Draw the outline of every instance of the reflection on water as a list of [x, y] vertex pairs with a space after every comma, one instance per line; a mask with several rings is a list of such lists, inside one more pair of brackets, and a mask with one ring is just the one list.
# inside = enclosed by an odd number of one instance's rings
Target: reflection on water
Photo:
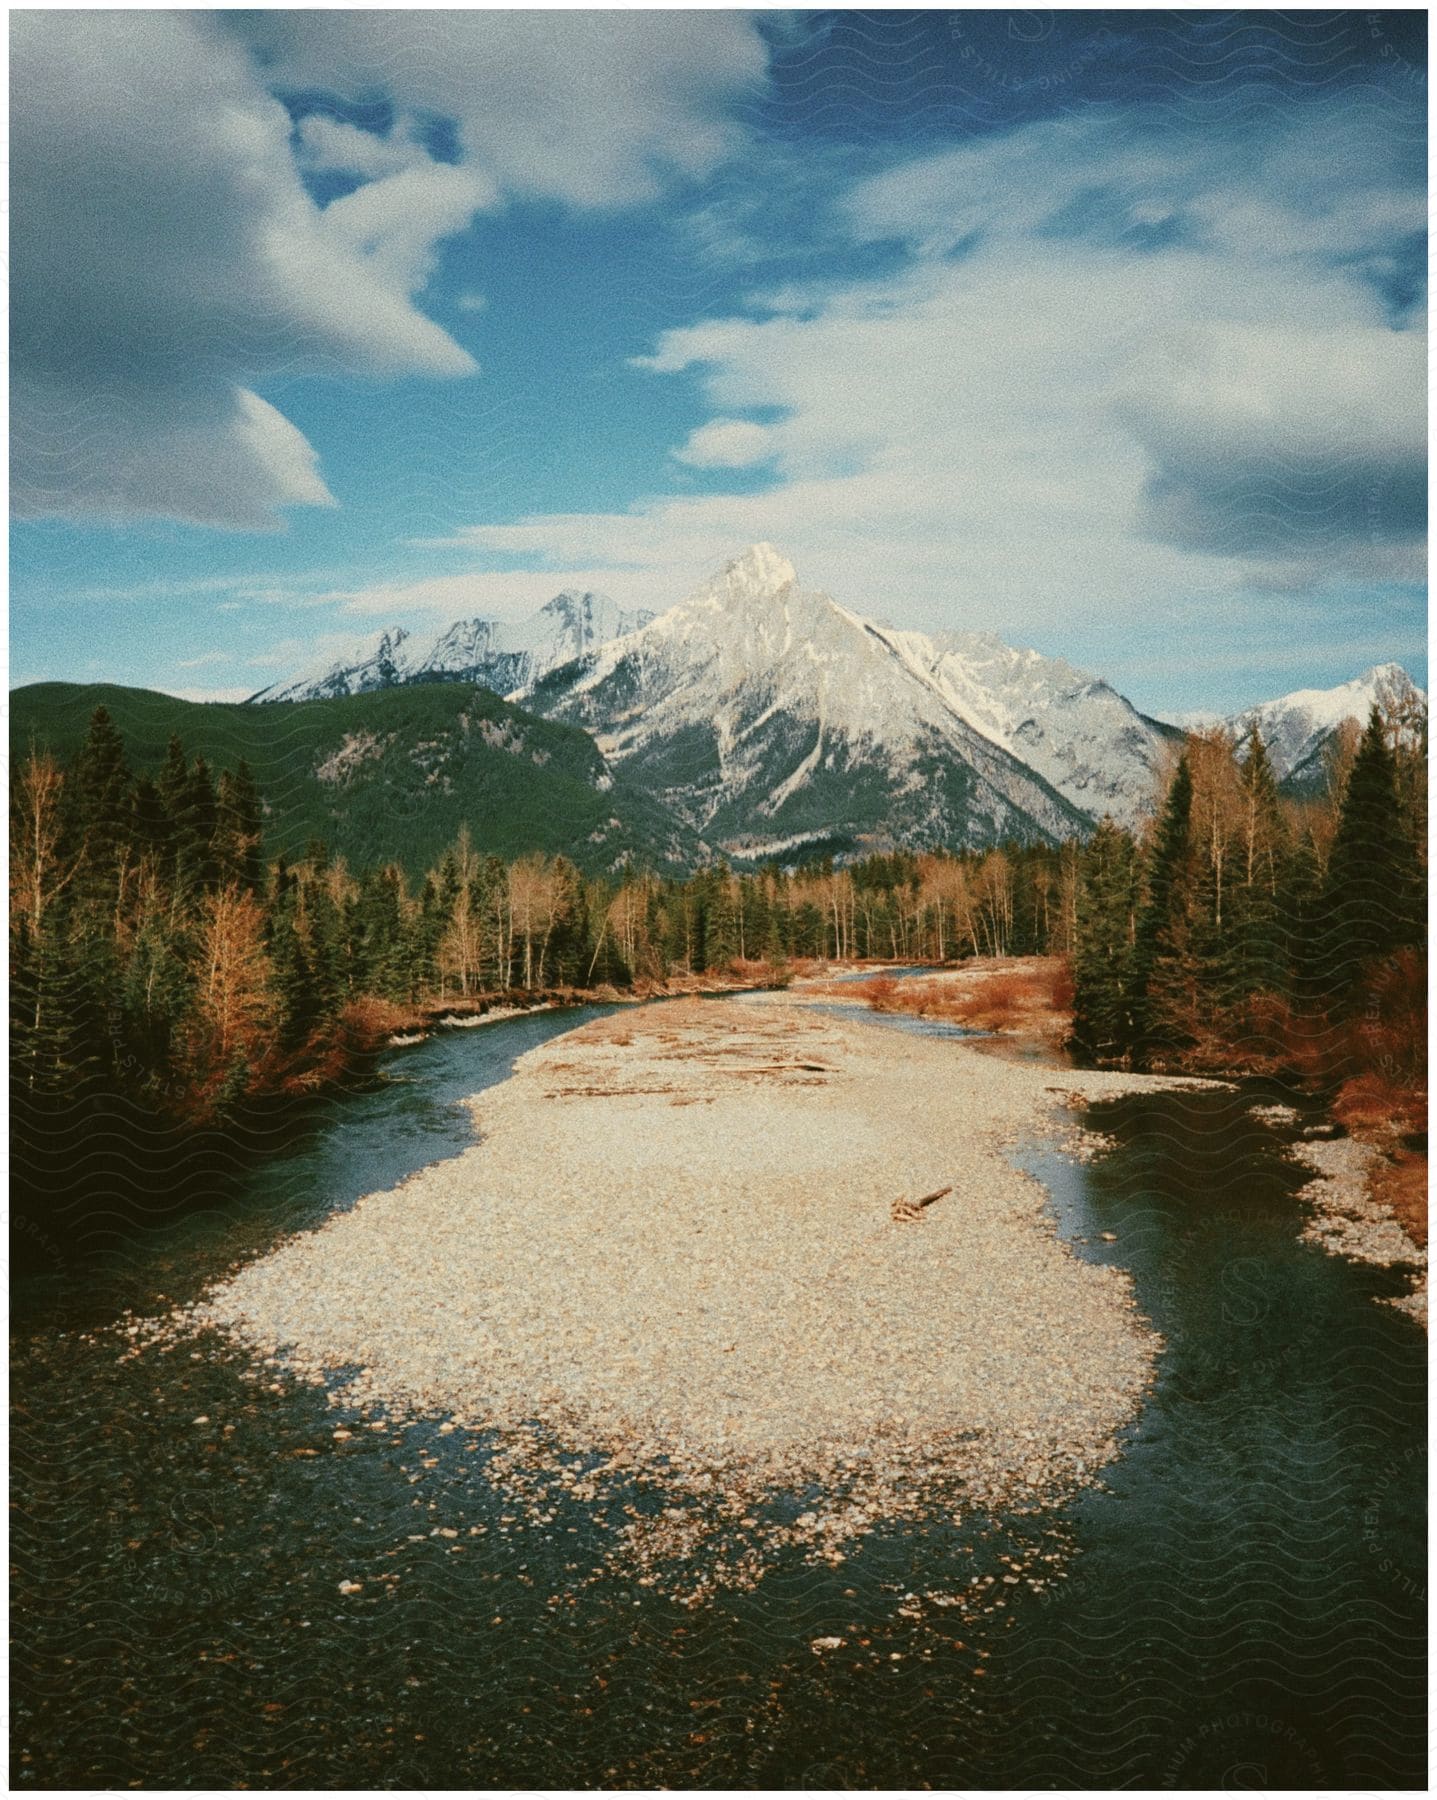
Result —
[[[1138, 1302], [1167, 1340], [1157, 1390], [1106, 1484], [1062, 1514], [880, 1532], [840, 1568], [781, 1567], [756, 1590], [687, 1609], [616, 1578], [588, 1580], [602, 1550], [577, 1512], [525, 1530], [477, 1476], [483, 1445], [433, 1427], [336, 1437], [328, 1397], [212, 1346], [136, 1351], [42, 1284], [13, 1344], [14, 1778], [21, 1786], [912, 1786], [1401, 1787], [1423, 1779], [1423, 1338], [1412, 1322], [1373, 1302], [1388, 1276], [1333, 1260], [1298, 1239], [1297, 1175], [1238, 1094], [1147, 1095], [1094, 1108], [1093, 1123], [1119, 1140], [1111, 1156], [1081, 1167], [1039, 1148], [1025, 1153], [1077, 1254], [1132, 1270]], [[289, 1149], [179, 1224], [142, 1237], [96, 1281], [107, 1308], [185, 1298], [238, 1260], [473, 1140], [460, 1098], [503, 1076], [514, 1056], [585, 1014], [512, 1020], [396, 1053], [374, 1090], [348, 1097]], [[932, 1030], [930, 1023], [888, 1015], [884, 1027]]]
[[931, 964], [894, 966], [880, 965], [827, 978], [833, 981], [846, 983], [866, 981], [878, 978], [898, 979], [922, 975], [931, 975], [935, 973], [935, 965]]

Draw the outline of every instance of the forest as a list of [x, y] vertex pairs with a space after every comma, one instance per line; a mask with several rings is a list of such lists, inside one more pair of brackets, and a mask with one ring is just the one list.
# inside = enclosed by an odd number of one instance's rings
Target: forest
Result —
[[1042, 953], [1069, 959], [1074, 989], [1073, 1044], [1088, 1059], [1141, 1065], [1292, 1070], [1321, 1083], [1376, 1071], [1397, 1087], [1422, 1081], [1426, 716], [1374, 716], [1335, 744], [1327, 796], [1299, 803], [1281, 795], [1258, 735], [1191, 734], [1149, 829], [1138, 836], [1105, 819], [1085, 843], [998, 848], [982, 853], [874, 853], [841, 868], [828, 861], [737, 873], [720, 861], [679, 880], [629, 867], [604, 880], [584, 875], [565, 857], [534, 853], [506, 861], [484, 850], [482, 818], [465, 827], [421, 881], [395, 863], [356, 869], [315, 840], [301, 858], [265, 856], [263, 799], [245, 762], [217, 773], [173, 737], [159, 769], [138, 772], [103, 706], [68, 762], [36, 748], [13, 770], [11, 805], [11, 1080], [17, 1141], [45, 1132], [86, 1098], [119, 1096], [170, 1121], [219, 1122], [257, 1095], [303, 1092], [338, 1078], [358, 1054], [428, 1010], [516, 993], [657, 991], [672, 978], [777, 979], [798, 959], [841, 958], [923, 962]]
[[737, 875], [722, 862], [680, 880], [629, 868], [607, 880], [583, 876], [567, 858], [536, 853], [505, 861], [482, 850], [482, 822], [467, 828], [419, 882], [396, 863], [356, 870], [316, 840], [300, 859], [264, 856], [262, 798], [245, 763], [217, 774], [174, 739], [155, 774], [136, 773], [103, 706], [69, 764], [34, 749], [14, 773], [11, 818], [12, 1081], [22, 1105], [38, 1106], [48, 1094], [67, 1106], [83, 1091], [123, 1092], [183, 1117], [213, 1118], [253, 1093], [311, 1085], [339, 1073], [355, 1047], [405, 1022], [417, 1008], [533, 991], [655, 989], [671, 978], [778, 970], [795, 958], [838, 957], [941, 961], [955, 956], [1021, 954], [1066, 942], [1078, 852], [1017, 848], [970, 856], [874, 854], [845, 869], [824, 865]]
[[1265, 747], [1255, 729], [1240, 743], [1224, 731], [1190, 734], [1173, 770], [1152, 827], [1140, 840], [1103, 820], [1081, 852], [1071, 939], [1075, 1047], [1093, 1060], [1139, 1066], [1280, 1073], [1327, 1091], [1364, 1083], [1376, 1107], [1426, 1122], [1426, 709], [1410, 704], [1372, 713], [1363, 732], [1345, 727], [1329, 748], [1329, 777], [1323, 797], [1297, 802], [1280, 794]]

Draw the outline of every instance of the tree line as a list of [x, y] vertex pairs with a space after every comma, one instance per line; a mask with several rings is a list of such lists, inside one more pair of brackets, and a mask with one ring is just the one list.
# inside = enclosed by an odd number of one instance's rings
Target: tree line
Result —
[[1077, 906], [1078, 850], [1013, 847], [966, 855], [875, 853], [844, 869], [827, 862], [737, 874], [722, 861], [677, 881], [630, 867], [602, 879], [584, 875], [569, 859], [533, 854], [507, 862], [483, 852], [480, 819], [418, 881], [396, 863], [355, 870], [316, 841], [298, 859], [264, 855], [264, 802], [245, 763], [217, 774], [173, 738], [158, 772], [135, 771], [113, 722], [101, 707], [69, 765], [35, 748], [13, 773], [11, 804], [11, 1041], [13, 1098], [38, 1121], [48, 1099], [66, 1108], [89, 1093], [122, 1094], [182, 1118], [220, 1117], [249, 1095], [314, 1084], [336, 1073], [379, 1023], [426, 1006], [463, 1003], [513, 991], [629, 989], [818, 957], [936, 960], [1069, 949]]
[[93, 1094], [120, 1094], [177, 1118], [221, 1118], [248, 1096], [315, 1085], [341, 1072], [357, 1048], [421, 1009], [464, 1004], [515, 991], [651, 989], [675, 977], [771, 972], [804, 957], [939, 962], [979, 955], [1057, 954], [1072, 960], [1075, 1043], [1098, 1061], [1283, 1064], [1360, 1031], [1406, 1038], [1424, 938], [1425, 711], [1381, 712], [1337, 742], [1327, 797], [1302, 803], [1281, 796], [1261, 735], [1190, 734], [1151, 826], [1137, 834], [1104, 819], [1086, 842], [956, 854], [896, 852], [737, 873], [721, 861], [678, 881], [630, 867], [601, 878], [583, 874], [570, 859], [533, 854], [507, 862], [483, 852], [480, 819], [418, 880], [394, 862], [359, 870], [314, 841], [299, 859], [264, 855], [264, 802], [245, 764], [216, 773], [173, 738], [157, 772], [136, 771], [103, 707], [69, 765], [34, 749], [11, 775], [11, 1090], [20, 1123]]
[[1072, 950], [1075, 1042], [1101, 1061], [1292, 1069], [1337, 1081], [1357, 1068], [1378, 1068], [1393, 1081], [1417, 1079], [1425, 1058], [1426, 715], [1419, 703], [1372, 709], [1365, 730], [1345, 729], [1332, 744], [1325, 796], [1304, 802], [1282, 796], [1258, 729], [1239, 739], [1222, 730], [1189, 734], [1151, 829], [1138, 836], [1104, 819], [1080, 853]]

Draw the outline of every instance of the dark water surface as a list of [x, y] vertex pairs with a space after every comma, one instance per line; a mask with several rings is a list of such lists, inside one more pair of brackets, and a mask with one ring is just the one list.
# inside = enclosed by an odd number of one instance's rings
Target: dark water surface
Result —
[[[778, 1567], [757, 1590], [689, 1609], [617, 1579], [585, 1580], [602, 1547], [579, 1512], [526, 1530], [488, 1489], [464, 1437], [425, 1427], [333, 1438], [336, 1410], [216, 1345], [130, 1353], [104, 1322], [188, 1298], [240, 1260], [473, 1140], [458, 1100], [505, 1076], [513, 1057], [599, 1009], [497, 1022], [393, 1054], [383, 1082], [334, 1104], [287, 1152], [232, 1182], [210, 1207], [144, 1237], [86, 1282], [60, 1269], [21, 1290], [12, 1352], [13, 1778], [20, 1787], [183, 1786], [1358, 1787], [1422, 1786], [1425, 1774], [1425, 1340], [1416, 1325], [1374, 1301], [1395, 1279], [1333, 1259], [1300, 1241], [1299, 1174], [1247, 1110], [1254, 1093], [1142, 1096], [1095, 1107], [1089, 1122], [1119, 1139], [1116, 1151], [1086, 1166], [1035, 1146], [1020, 1159], [1050, 1188], [1060, 1229], [1082, 1257], [1131, 1270], [1139, 1304], [1167, 1340], [1156, 1390], [1105, 1485], [1060, 1514], [880, 1531], [838, 1568]], [[1062, 1545], [1064, 1580], [997, 1585], [1015, 1563], [1031, 1571]], [[995, 1601], [980, 1618], [937, 1602], [992, 1578]]]

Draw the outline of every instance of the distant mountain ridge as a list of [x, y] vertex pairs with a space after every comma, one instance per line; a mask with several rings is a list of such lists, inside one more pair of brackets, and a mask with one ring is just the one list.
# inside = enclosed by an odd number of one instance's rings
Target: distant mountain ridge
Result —
[[649, 622], [653, 615], [645, 611], [627, 611], [603, 594], [566, 589], [524, 620], [513, 622], [477, 617], [458, 620], [434, 635], [415, 635], [400, 625], [359, 640], [351, 651], [251, 696], [250, 703], [326, 699], [427, 682], [461, 682], [485, 686], [502, 695], [525, 687], [556, 666]]
[[465, 618], [428, 637], [392, 628], [358, 646], [354, 654], [254, 696], [260, 702], [365, 694], [438, 683], [473, 683], [503, 694], [528, 711], [583, 729], [609, 763], [667, 812], [679, 834], [743, 860], [904, 846], [982, 847], [1007, 840], [1052, 842], [1087, 831], [1105, 813], [1134, 828], [1149, 816], [1186, 726], [1223, 725], [1240, 735], [1256, 720], [1288, 792], [1315, 792], [1327, 780], [1326, 748], [1345, 720], [1364, 721], [1373, 699], [1423, 695], [1398, 664], [1383, 664], [1331, 690], [1302, 690], [1231, 716], [1189, 715], [1180, 726], [1146, 715], [1102, 679], [1034, 650], [1013, 648], [989, 632], [933, 633], [887, 627], [802, 584], [792, 564], [770, 544], [756, 544], [661, 615], [627, 611], [603, 595], [566, 590], [519, 624]]
[[1344, 723], [1365, 724], [1372, 705], [1425, 701], [1425, 694], [1398, 663], [1390, 662], [1375, 666], [1349, 681], [1329, 689], [1298, 690], [1231, 715], [1224, 723], [1240, 737], [1256, 723], [1278, 780], [1296, 792], [1321, 788], [1326, 783], [1325, 751]]

